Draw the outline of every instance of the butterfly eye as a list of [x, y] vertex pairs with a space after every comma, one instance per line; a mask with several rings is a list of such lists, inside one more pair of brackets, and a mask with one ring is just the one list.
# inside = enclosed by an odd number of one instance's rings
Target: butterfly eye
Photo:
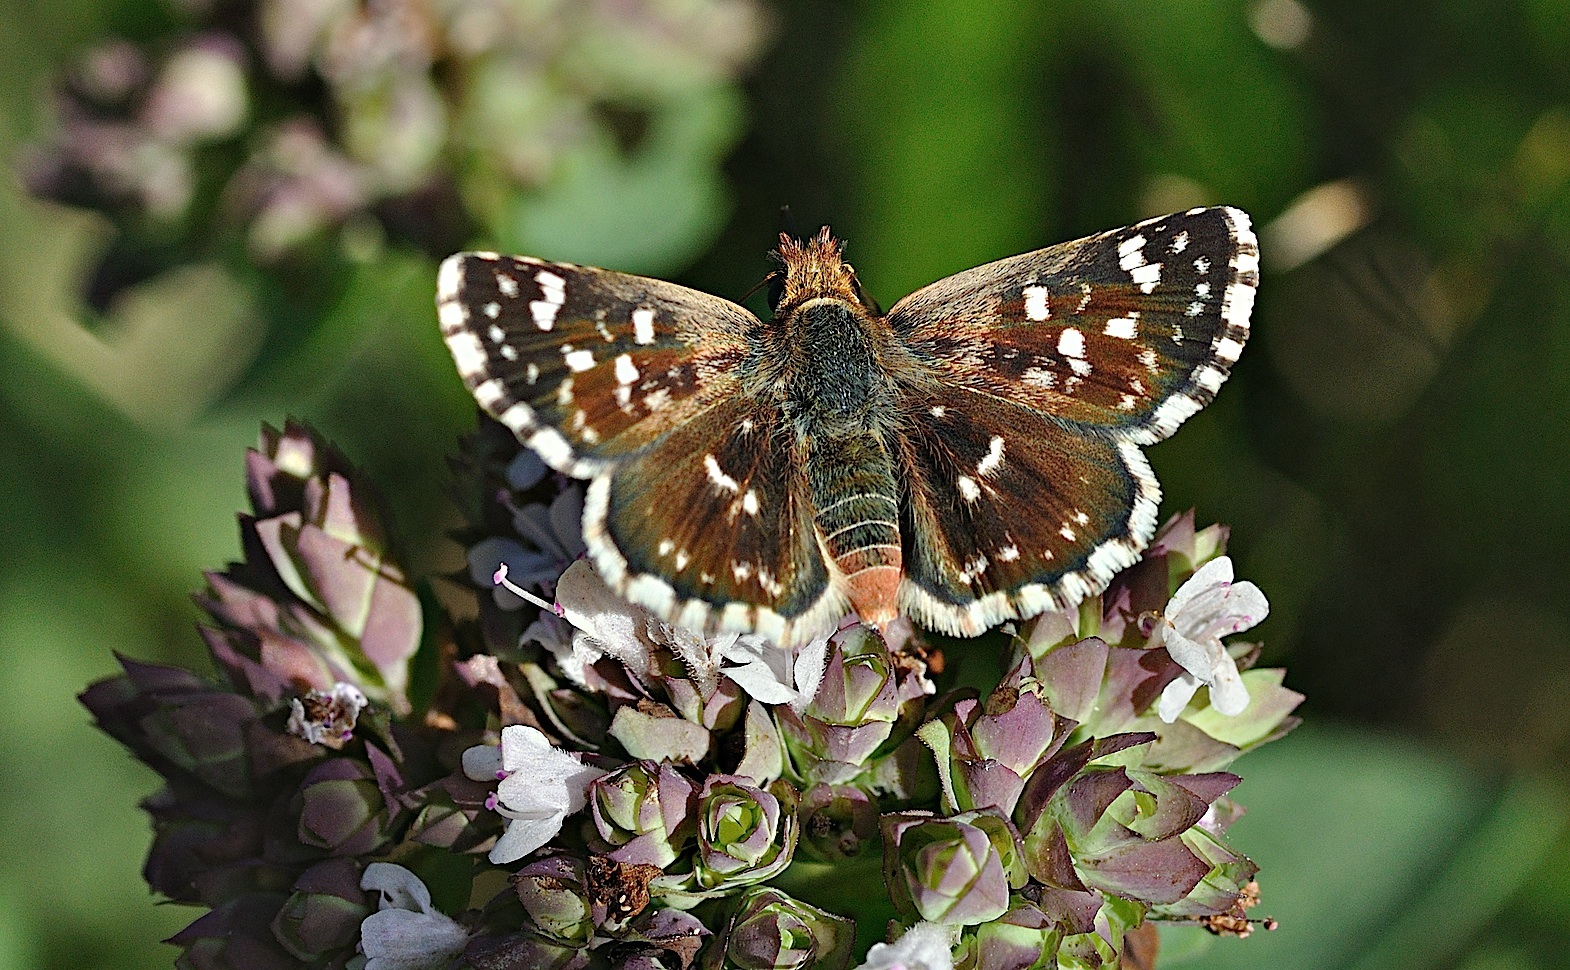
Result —
[[771, 310], [777, 314], [780, 304], [784, 297], [784, 288], [785, 274], [781, 271], [774, 271], [762, 282], [768, 286], [768, 299]]

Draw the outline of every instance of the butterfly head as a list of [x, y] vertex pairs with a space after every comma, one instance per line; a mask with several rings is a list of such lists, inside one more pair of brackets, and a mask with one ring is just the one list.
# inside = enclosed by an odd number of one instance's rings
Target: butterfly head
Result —
[[803, 242], [782, 232], [777, 256], [783, 268], [783, 273], [777, 275], [772, 295], [775, 314], [781, 318], [808, 300], [827, 297], [841, 299], [861, 306], [874, 315], [880, 315], [879, 309], [864, 292], [853, 268], [843, 260], [844, 243], [833, 237], [825, 225], [816, 236]]

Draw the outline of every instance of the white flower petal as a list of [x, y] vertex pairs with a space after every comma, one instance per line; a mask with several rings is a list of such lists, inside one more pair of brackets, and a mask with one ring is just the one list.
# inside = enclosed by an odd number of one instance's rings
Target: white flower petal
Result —
[[1223, 653], [1224, 659], [1217, 663], [1210, 685], [1210, 704], [1220, 713], [1227, 716], [1235, 716], [1242, 713], [1248, 706], [1250, 699], [1247, 689], [1241, 679], [1234, 660], [1227, 654]]
[[736, 633], [730, 633], [709, 641], [687, 629], [661, 624], [663, 639], [681, 661], [689, 676], [697, 684], [701, 697], [710, 698], [718, 687], [723, 653], [733, 645], [740, 636]]
[[643, 675], [650, 667], [650, 650], [640, 637], [638, 631], [645, 618], [643, 611], [616, 596], [594, 570], [588, 560], [576, 560], [563, 574], [557, 583], [556, 598], [567, 620], [594, 640], [599, 648], [624, 663], [637, 675]]
[[428, 889], [415, 873], [401, 865], [377, 862], [369, 864], [363, 873], [360, 885], [363, 890], [381, 893], [379, 905], [380, 910], [397, 909], [415, 912], [429, 912], [432, 908], [432, 901]]
[[502, 757], [500, 747], [493, 745], [478, 745], [466, 749], [462, 755], [462, 765], [465, 775], [473, 780], [490, 782], [496, 780], [502, 768]]
[[794, 667], [794, 674], [799, 698], [791, 705], [799, 715], [815, 697], [824, 675], [828, 656], [829, 638], [825, 636], [809, 642], [799, 648]]
[[879, 943], [872, 946], [865, 961], [857, 970], [953, 970], [952, 946], [955, 934], [950, 927], [923, 921], [911, 927], [894, 943]]
[[417, 913], [400, 910], [385, 910], [368, 915], [361, 923], [361, 947], [367, 958], [365, 970], [442, 970], [462, 953], [467, 942], [467, 933], [461, 925], [441, 913]]
[[497, 786], [498, 811], [510, 820], [505, 834], [491, 850], [490, 860], [498, 864], [513, 861], [541, 847], [559, 832], [566, 817], [582, 809], [586, 804], [587, 788], [603, 771], [582, 763], [578, 756], [555, 747], [543, 733], [528, 725], [509, 725], [502, 733], [501, 760], [507, 775]]
[[468, 932], [454, 920], [434, 909], [428, 889], [416, 875], [405, 867], [388, 863], [371, 863], [362, 875], [361, 889], [380, 893], [379, 911], [368, 915], [361, 923], [361, 948], [367, 957], [366, 970], [441, 970], [462, 952], [467, 942]]
[[1167, 621], [1162, 621], [1166, 629], [1163, 642], [1170, 656], [1189, 674], [1203, 681], [1208, 681], [1212, 674], [1217, 653], [1225, 653], [1218, 649], [1211, 649], [1209, 645], [1191, 639], [1171, 626]]
[[519, 818], [509, 819], [505, 832], [488, 854], [488, 859], [492, 864], [503, 865], [516, 861], [545, 845], [561, 831], [564, 815], [552, 815], [541, 818]]
[[758, 657], [738, 666], [724, 668], [724, 673], [754, 699], [767, 704], [786, 704], [797, 699], [798, 693], [789, 685], [782, 682], [779, 674], [770, 667], [766, 661]]
[[1172, 723], [1181, 715], [1203, 682], [1184, 671], [1164, 689], [1157, 703], [1157, 714], [1164, 723]]
[[1224, 636], [1244, 631], [1257, 625], [1269, 616], [1269, 602], [1255, 583], [1245, 581], [1233, 584], [1229, 589], [1226, 611], [1230, 620], [1227, 629], [1218, 634]]
[[1167, 605], [1166, 614], [1169, 618], [1185, 609], [1194, 597], [1215, 587], [1230, 585], [1234, 578], [1233, 564], [1229, 556], [1220, 556], [1205, 563], [1174, 593]]

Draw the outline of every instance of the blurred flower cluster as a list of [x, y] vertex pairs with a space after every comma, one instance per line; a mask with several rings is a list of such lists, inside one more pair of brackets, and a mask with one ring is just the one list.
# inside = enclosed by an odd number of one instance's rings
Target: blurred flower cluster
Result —
[[[482, 233], [504, 244], [516, 241], [518, 221], [540, 193], [572, 181], [575, 171], [613, 169], [630, 157], [669, 170], [671, 159], [713, 168], [740, 126], [694, 124], [694, 107], [725, 99], [740, 74], [756, 60], [768, 29], [762, 8], [746, 0], [167, 0], [146, 43], [116, 38], [87, 53], [56, 91], [53, 130], [22, 159], [23, 181], [36, 195], [105, 212], [130, 237], [126, 248], [149, 247], [189, 258], [219, 253], [237, 232], [251, 257], [270, 263], [343, 229], [444, 255]], [[706, 147], [684, 138], [690, 129]]]
[[162, 774], [166, 786], [144, 803], [155, 825], [145, 876], [161, 895], [208, 910], [173, 938], [183, 967], [475, 968], [479, 970], [808, 970], [956, 970], [1150, 966], [1153, 922], [1187, 923], [1247, 936], [1257, 868], [1224, 840], [1241, 809], [1226, 797], [1240, 778], [1224, 770], [1239, 754], [1289, 731], [1300, 696], [1281, 687], [1281, 670], [1252, 669], [1258, 646], [1223, 639], [1261, 620], [1268, 606], [1256, 586], [1233, 580], [1222, 528], [1195, 529], [1191, 515], [1169, 521], [1143, 559], [1074, 612], [1045, 614], [1010, 631], [995, 687], [942, 689], [941, 652], [906, 629], [896, 650], [858, 622], [792, 651], [744, 633], [705, 638], [619, 600], [579, 554], [580, 485], [550, 473], [502, 427], [486, 420], [455, 461], [468, 571], [416, 585], [401, 571], [373, 490], [336, 451], [300, 425], [266, 432], [247, 464], [252, 513], [240, 520], [245, 561], [210, 575], [200, 603], [217, 677], [122, 658], [124, 675], [95, 684], [82, 695], [101, 727]]

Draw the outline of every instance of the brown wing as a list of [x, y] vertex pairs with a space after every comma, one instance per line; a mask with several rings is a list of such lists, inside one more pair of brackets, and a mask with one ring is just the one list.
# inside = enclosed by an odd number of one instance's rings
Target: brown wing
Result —
[[465, 253], [446, 259], [439, 272], [437, 302], [442, 331], [459, 371], [478, 403], [559, 471], [585, 478], [650, 448], [659, 438], [738, 389], [738, 370], [748, 354], [747, 333], [762, 324], [746, 309], [723, 299], [666, 282], [575, 265], [482, 253]]
[[846, 608], [844, 593], [834, 588], [816, 533], [801, 462], [792, 453], [795, 437], [784, 432], [778, 409], [760, 408], [754, 400], [740, 396], [727, 399], [683, 423], [635, 461], [595, 477], [588, 490], [584, 520], [586, 541], [601, 575], [620, 593], [682, 626], [701, 631], [757, 631], [784, 646], [831, 630]]
[[971, 637], [1006, 619], [1032, 616], [1050, 608], [1065, 608], [1104, 588], [1116, 572], [1133, 563], [1154, 532], [1160, 491], [1139, 447], [1097, 436], [1018, 404], [960, 387], [938, 388], [916, 401], [899, 443], [907, 473], [904, 499], [906, 576], [900, 591], [902, 609], [926, 627]]
[[1121, 441], [1148, 445], [1169, 436], [1182, 421], [1212, 400], [1246, 343], [1258, 272], [1258, 248], [1246, 213], [1223, 207], [1178, 213], [967, 270], [912, 293], [889, 310], [888, 321], [913, 352], [949, 382], [1019, 403]]

